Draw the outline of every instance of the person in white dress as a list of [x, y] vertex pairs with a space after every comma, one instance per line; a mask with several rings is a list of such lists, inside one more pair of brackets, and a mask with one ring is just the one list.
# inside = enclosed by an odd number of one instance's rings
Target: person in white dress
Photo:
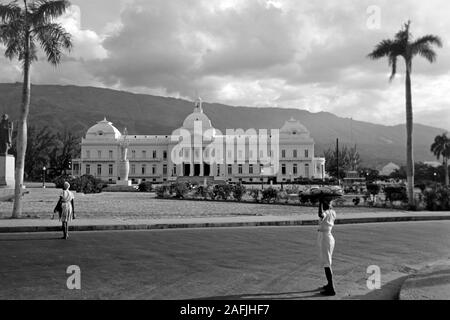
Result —
[[61, 192], [59, 201], [61, 202], [61, 211], [60, 220], [62, 223], [63, 239], [68, 239], [68, 229], [69, 231], [68, 224], [75, 218], [74, 211], [74, 194], [69, 190], [70, 184], [66, 181], [64, 183], [62, 192]]
[[336, 294], [333, 282], [332, 263], [332, 257], [335, 245], [335, 240], [331, 232], [336, 218], [336, 212], [332, 208], [332, 200], [321, 200], [319, 204], [319, 214], [318, 212], [319, 220], [318, 237], [317, 241], [318, 245], [320, 261], [324, 269], [328, 284], [322, 287], [323, 291], [321, 293], [328, 296], [333, 296]]

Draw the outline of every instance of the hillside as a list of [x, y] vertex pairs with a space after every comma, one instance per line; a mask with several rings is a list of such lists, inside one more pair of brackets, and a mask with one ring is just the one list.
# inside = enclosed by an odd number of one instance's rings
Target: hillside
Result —
[[[193, 103], [184, 100], [89, 87], [46, 85], [32, 86], [32, 101], [30, 111], [30, 124], [41, 126], [48, 125], [60, 130], [67, 127], [81, 135], [91, 126], [106, 116], [120, 130], [127, 127], [130, 134], [169, 134], [175, 129], [181, 126], [183, 120], [193, 109]], [[323, 150], [334, 146], [336, 137], [340, 139], [341, 144], [357, 143], [358, 148], [365, 165], [380, 166], [392, 161], [399, 164], [404, 163], [405, 153], [405, 125], [385, 126], [342, 118], [326, 112], [313, 113], [303, 110], [291, 109], [236, 107], [212, 103], [204, 103], [204, 109], [215, 127], [223, 131], [227, 128], [280, 128], [286, 120], [293, 117], [301, 121], [310, 131], [316, 142], [316, 155], [320, 156]], [[442, 134], [445, 130], [417, 124], [414, 128], [415, 150], [415, 161], [435, 160], [434, 156], [428, 151], [435, 135]], [[17, 119], [21, 93], [21, 84], [0, 84], [0, 112], [9, 114], [11, 119]]]

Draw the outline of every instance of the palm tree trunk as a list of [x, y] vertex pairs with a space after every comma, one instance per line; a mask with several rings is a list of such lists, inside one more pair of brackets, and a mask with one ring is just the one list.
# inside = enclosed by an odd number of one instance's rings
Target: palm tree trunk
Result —
[[448, 158], [444, 157], [444, 161], [445, 175], [445, 184], [446, 186], [450, 186], [449, 176], [448, 163]]
[[406, 79], [405, 83], [406, 95], [406, 119], [407, 139], [406, 158], [407, 162], [406, 164], [407, 186], [407, 190], [408, 202], [409, 206], [414, 206], [414, 171], [413, 148], [413, 116], [412, 105], [411, 82], [411, 61], [406, 61]]
[[20, 218], [22, 211], [22, 193], [24, 174], [25, 155], [27, 146], [27, 119], [29, 110], [31, 90], [30, 75], [30, 53], [29, 49], [30, 45], [30, 37], [29, 32], [26, 32], [26, 37], [23, 70], [24, 81], [23, 79], [22, 99], [18, 124], [17, 147], [17, 154], [15, 174], [15, 191], [14, 204], [12, 218]]

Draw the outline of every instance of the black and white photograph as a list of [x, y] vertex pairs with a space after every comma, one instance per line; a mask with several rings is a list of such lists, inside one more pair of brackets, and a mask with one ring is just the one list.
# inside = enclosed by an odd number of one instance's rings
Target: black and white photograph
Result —
[[450, 21], [448, 0], [317, 0], [0, 0], [0, 300], [124, 300], [169, 301], [164, 319], [282, 319], [279, 303], [322, 303], [319, 308], [338, 300], [427, 301], [450, 300]]

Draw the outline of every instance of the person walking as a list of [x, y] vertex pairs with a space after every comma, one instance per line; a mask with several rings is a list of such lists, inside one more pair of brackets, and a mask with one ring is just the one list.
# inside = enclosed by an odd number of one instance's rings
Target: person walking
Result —
[[333, 296], [336, 294], [333, 282], [332, 263], [332, 257], [335, 244], [335, 240], [331, 232], [336, 218], [336, 214], [332, 207], [332, 200], [322, 199], [319, 203], [319, 211], [318, 213], [319, 219], [318, 240], [317, 238], [320, 259], [321, 263], [324, 268], [327, 281], [327, 284], [320, 289], [324, 289], [320, 293], [327, 296]]
[[74, 197], [73, 193], [69, 190], [70, 184], [65, 180], [63, 187], [59, 200], [60, 204], [60, 220], [62, 223], [62, 227], [63, 235], [62, 239], [68, 239], [68, 230], [69, 230], [68, 226], [69, 222], [75, 219], [74, 206]]

